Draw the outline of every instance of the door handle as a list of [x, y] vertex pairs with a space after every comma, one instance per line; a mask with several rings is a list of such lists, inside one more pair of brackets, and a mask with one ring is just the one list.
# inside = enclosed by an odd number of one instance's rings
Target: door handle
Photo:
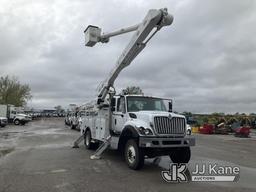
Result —
[[121, 113], [121, 117], [124, 117], [123, 113], [122, 115]]
[[114, 120], [115, 126], [117, 122], [115, 118], [115, 122]]

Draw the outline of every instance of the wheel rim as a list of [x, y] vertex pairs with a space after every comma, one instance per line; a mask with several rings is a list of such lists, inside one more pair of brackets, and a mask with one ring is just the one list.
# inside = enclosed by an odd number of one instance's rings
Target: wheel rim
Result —
[[85, 141], [87, 146], [89, 146], [90, 140], [90, 136], [88, 131], [86, 134], [86, 140]]
[[129, 146], [127, 150], [127, 158], [129, 163], [132, 164], [135, 162], [136, 156], [135, 148], [133, 146]]

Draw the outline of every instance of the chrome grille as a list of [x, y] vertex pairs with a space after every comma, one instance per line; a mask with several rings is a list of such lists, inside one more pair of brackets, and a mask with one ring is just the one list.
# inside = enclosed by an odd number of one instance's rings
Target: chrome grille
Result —
[[158, 117], [154, 117], [154, 120], [155, 130], [157, 134], [185, 134], [186, 132], [186, 122], [184, 118], [178, 117], [174, 117], [170, 119], [169, 117], [165, 117], [162, 116]]

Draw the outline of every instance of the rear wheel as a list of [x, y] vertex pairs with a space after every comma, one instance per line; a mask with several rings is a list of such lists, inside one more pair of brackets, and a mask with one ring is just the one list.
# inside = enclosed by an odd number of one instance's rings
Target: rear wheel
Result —
[[74, 126], [72, 121], [71, 123], [71, 129], [75, 129], [75, 124]]
[[91, 137], [91, 131], [89, 130], [87, 130], [84, 135], [84, 142], [86, 149], [93, 149], [93, 143], [90, 141], [92, 140]]
[[191, 154], [190, 147], [181, 147], [179, 148], [173, 148], [170, 155], [169, 155], [171, 160], [172, 160], [173, 163], [188, 163], [190, 160]]
[[138, 147], [138, 146], [137, 142], [133, 139], [129, 140], [128, 140], [126, 144], [124, 153], [126, 164], [127, 162], [128, 167], [132, 169], [137, 170], [143, 167], [144, 163], [144, 154], [142, 149]]

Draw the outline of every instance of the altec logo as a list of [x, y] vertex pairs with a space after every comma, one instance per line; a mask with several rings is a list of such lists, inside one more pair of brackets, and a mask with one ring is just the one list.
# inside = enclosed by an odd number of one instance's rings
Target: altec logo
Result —
[[196, 164], [193, 171], [190, 172], [187, 168], [186, 164], [170, 164], [170, 168], [169, 171], [162, 171], [162, 177], [165, 181], [170, 182], [187, 182], [188, 180], [188, 175], [191, 176], [191, 181], [201, 182], [232, 181], [237, 181], [239, 178], [240, 169], [236, 166], [221, 166], [217, 164]]

